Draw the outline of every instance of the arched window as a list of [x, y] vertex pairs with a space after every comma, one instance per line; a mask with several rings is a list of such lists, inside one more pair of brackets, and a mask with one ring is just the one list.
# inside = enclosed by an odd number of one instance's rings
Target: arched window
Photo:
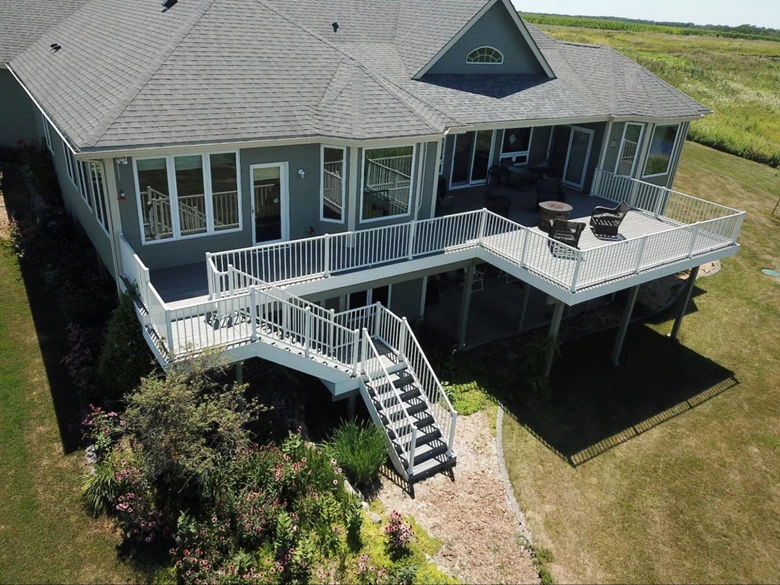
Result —
[[498, 50], [492, 47], [484, 46], [475, 49], [468, 54], [466, 62], [472, 64], [502, 64], [504, 59], [503, 54]]

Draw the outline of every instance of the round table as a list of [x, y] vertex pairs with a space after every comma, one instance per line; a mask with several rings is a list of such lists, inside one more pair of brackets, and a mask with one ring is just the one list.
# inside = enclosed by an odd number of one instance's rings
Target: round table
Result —
[[572, 206], [566, 203], [558, 201], [543, 201], [539, 203], [540, 214], [538, 226], [542, 231], [549, 232], [553, 220], [558, 220], [567, 221], [573, 208]]

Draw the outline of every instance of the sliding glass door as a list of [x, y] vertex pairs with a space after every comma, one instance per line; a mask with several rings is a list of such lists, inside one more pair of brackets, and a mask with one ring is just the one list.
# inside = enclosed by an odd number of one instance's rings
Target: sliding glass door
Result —
[[452, 163], [452, 168], [450, 182], [450, 187], [463, 187], [473, 185], [485, 184], [487, 180], [493, 146], [494, 133], [491, 129], [487, 131], [470, 132], [456, 135]]
[[254, 165], [250, 167], [253, 197], [252, 202], [254, 239], [255, 243], [265, 243], [289, 239], [289, 229], [287, 217], [288, 202], [287, 183], [287, 163], [274, 163], [272, 164]]
[[565, 168], [563, 174], [563, 183], [570, 186], [581, 190], [584, 184], [591, 150], [594, 133], [593, 130], [572, 126], [570, 136]]

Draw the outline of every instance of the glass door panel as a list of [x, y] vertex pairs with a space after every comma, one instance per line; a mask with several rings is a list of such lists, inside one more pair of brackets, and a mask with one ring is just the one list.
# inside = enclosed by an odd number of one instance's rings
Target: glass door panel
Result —
[[459, 134], [455, 136], [455, 146], [453, 156], [453, 163], [451, 179], [451, 185], [456, 186], [468, 185], [470, 181], [471, 171], [472, 155], [475, 138], [475, 132], [468, 132], [464, 134]]
[[182, 236], [207, 232], [207, 219], [205, 191], [203, 177], [203, 161], [201, 155], [183, 156], [174, 158], [174, 165], [178, 206], [180, 230]]
[[479, 183], [487, 180], [492, 143], [493, 131], [481, 131], [476, 133], [476, 142], [474, 148], [473, 161], [473, 165], [471, 173], [471, 183]]
[[259, 243], [279, 240], [283, 239], [282, 208], [283, 187], [281, 165], [259, 167], [253, 165], [252, 172], [253, 209], [255, 235], [255, 242]]
[[572, 134], [570, 140], [565, 171], [564, 172], [563, 183], [581, 189], [584, 183], [588, 160], [594, 131], [576, 128], [572, 128]]

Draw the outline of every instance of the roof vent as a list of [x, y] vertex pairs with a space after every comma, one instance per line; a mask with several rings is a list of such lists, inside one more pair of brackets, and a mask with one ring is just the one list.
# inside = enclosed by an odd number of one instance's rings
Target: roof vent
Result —
[[163, 12], [165, 12], [172, 7], [177, 3], [177, 0], [162, 0], [161, 4], [163, 8]]
[[61, 49], [62, 48], [60, 44], [56, 43], [52, 43], [50, 46], [50, 47], [52, 50], [52, 52], [56, 52], [55, 53]]
[[333, 22], [332, 25], [334, 33], [338, 32], [339, 26], [340, 25], [336, 22]]

